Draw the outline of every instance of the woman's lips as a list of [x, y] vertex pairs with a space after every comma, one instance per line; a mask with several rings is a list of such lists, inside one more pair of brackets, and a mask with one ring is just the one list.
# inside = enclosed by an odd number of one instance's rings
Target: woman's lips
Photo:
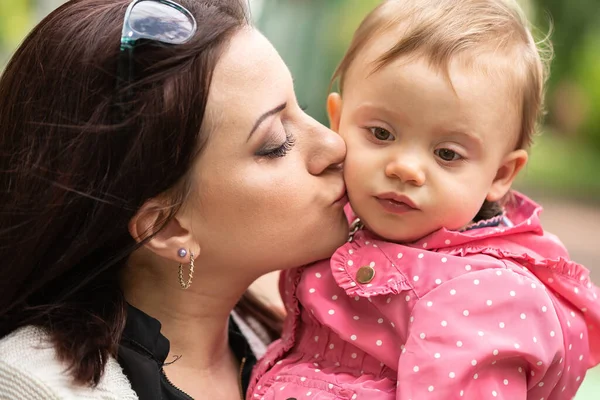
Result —
[[346, 191], [344, 190], [339, 197], [335, 200], [333, 204], [336, 205], [344, 205], [349, 201], [347, 195]]

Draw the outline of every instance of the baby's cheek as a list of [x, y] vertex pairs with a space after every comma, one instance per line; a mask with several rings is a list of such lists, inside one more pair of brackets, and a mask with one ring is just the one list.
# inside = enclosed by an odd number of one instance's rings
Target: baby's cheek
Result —
[[344, 178], [348, 193], [353, 193], [355, 196], [360, 195], [360, 191], [364, 191], [364, 184], [367, 177], [364, 168], [360, 168], [360, 163], [356, 160], [347, 157], [344, 163]]
[[472, 190], [467, 189], [461, 192], [455, 192], [462, 194], [457, 194], [448, 198], [448, 207], [445, 214], [445, 226], [450, 229], [459, 229], [472, 222], [473, 219], [479, 211], [485, 199], [485, 195], [482, 196]]

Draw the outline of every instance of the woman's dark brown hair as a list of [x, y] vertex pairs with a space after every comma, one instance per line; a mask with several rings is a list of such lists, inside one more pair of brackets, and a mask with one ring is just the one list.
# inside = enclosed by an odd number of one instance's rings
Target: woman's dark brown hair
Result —
[[[98, 384], [109, 355], [115, 356], [125, 321], [126, 306], [117, 278], [129, 255], [139, 246], [128, 232], [128, 222], [146, 200], [167, 193], [171, 195], [173, 206], [164, 222], [173, 216], [186, 193], [186, 175], [207, 140], [201, 130], [213, 69], [233, 34], [249, 24], [244, 4], [237, 0], [177, 0], [197, 18], [198, 30], [194, 38], [184, 45], [168, 46], [148, 42], [135, 48], [135, 79], [131, 88], [135, 94], [124, 108], [116, 105], [122, 97], [115, 85], [122, 23], [129, 0], [71, 0], [49, 15], [30, 33], [11, 60], [0, 80], [0, 275], [0, 338], [25, 325], [38, 325], [48, 331], [61, 359], [69, 363], [74, 379], [80, 383]], [[276, 335], [279, 325], [277, 317], [253, 299], [242, 300], [241, 310], [269, 323], [272, 335]]]

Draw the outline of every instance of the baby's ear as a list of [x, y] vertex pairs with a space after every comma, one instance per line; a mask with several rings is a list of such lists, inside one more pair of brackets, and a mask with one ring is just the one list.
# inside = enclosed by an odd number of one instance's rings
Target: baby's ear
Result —
[[338, 133], [340, 124], [342, 107], [342, 99], [340, 93], [330, 93], [327, 99], [327, 111], [329, 119], [330, 125], [330, 129]]
[[514, 180], [523, 167], [525, 166], [528, 160], [528, 155], [526, 151], [521, 149], [510, 152], [504, 159], [501, 165], [498, 169], [496, 176], [485, 200], [492, 202], [500, 200], [510, 189]]

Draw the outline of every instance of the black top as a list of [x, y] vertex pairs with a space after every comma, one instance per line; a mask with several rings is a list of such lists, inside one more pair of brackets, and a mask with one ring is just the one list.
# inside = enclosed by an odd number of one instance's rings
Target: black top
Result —
[[[160, 322], [129, 304], [126, 325], [119, 347], [118, 360], [133, 389], [141, 400], [189, 400], [193, 398], [176, 387], [169, 381], [163, 370], [166, 358], [169, 352], [170, 342], [160, 332], [161, 326]], [[242, 389], [245, 395], [248, 387], [251, 371], [256, 362], [256, 358], [250, 348], [247, 341], [231, 317], [229, 323], [229, 344], [235, 355], [242, 365], [241, 378]]]

